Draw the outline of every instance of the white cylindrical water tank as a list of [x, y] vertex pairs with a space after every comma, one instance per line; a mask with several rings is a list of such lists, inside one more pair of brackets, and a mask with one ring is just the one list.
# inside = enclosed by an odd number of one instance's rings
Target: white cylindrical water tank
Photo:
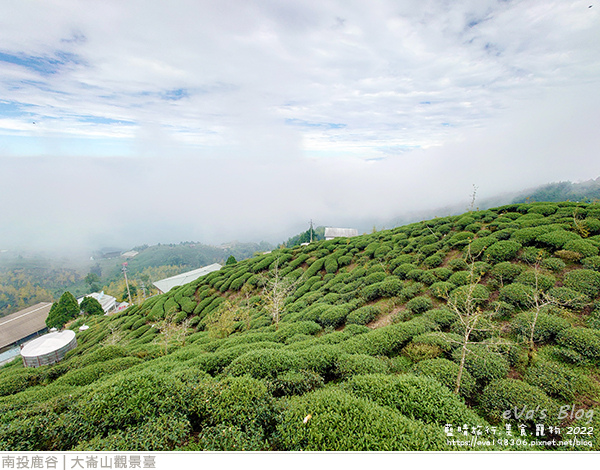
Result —
[[25, 344], [21, 350], [21, 354], [23, 361], [24, 367], [37, 367], [52, 364], [63, 359], [67, 352], [75, 348], [77, 344], [75, 333], [69, 330], [57, 332], [52, 332], [37, 338]]

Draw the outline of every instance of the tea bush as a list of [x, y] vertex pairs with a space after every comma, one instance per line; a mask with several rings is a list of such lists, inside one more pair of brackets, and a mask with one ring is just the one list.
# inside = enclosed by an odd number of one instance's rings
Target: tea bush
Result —
[[300, 370], [298, 371], [288, 371], [278, 375], [276, 379], [272, 382], [273, 390], [273, 395], [276, 397], [296, 395], [300, 395], [321, 388], [324, 384], [324, 379], [318, 374], [310, 370]]
[[[502, 355], [489, 349], [484, 345], [470, 345], [465, 358], [465, 367], [470, 373], [479, 385], [484, 385], [494, 380], [506, 377], [510, 369], [508, 362]], [[458, 364], [461, 358], [462, 349], [456, 349], [452, 356], [454, 361]]]
[[[459, 365], [451, 361], [444, 358], [435, 358], [435, 359], [420, 361], [414, 367], [414, 373], [419, 376], [425, 376], [434, 379], [447, 388], [451, 392], [455, 391], [459, 369]], [[461, 378], [461, 383], [459, 391], [460, 395], [468, 398], [473, 394], [476, 388], [476, 384], [475, 380], [467, 370], [463, 370]]]
[[441, 299], [447, 299], [449, 296], [451, 291], [455, 289], [456, 285], [450, 282], [445, 282], [441, 281], [432, 284], [429, 289], [429, 290], [434, 297]]
[[379, 373], [385, 374], [389, 372], [389, 367], [386, 362], [379, 358], [363, 354], [341, 354], [337, 361], [337, 371], [343, 380], [355, 375]]
[[564, 285], [588, 296], [593, 299], [600, 295], [600, 272], [594, 271], [587, 269], [572, 270], [564, 276]]
[[576, 373], [570, 368], [555, 362], [539, 362], [528, 368], [525, 377], [525, 381], [531, 385], [538, 386], [550, 396], [566, 402], [572, 402], [575, 397], [575, 384], [578, 378]]
[[573, 327], [562, 330], [557, 336], [556, 341], [558, 345], [571, 349], [589, 359], [595, 361], [600, 359], [600, 331], [582, 327]]
[[442, 429], [411, 420], [398, 412], [389, 408], [380, 406], [367, 399], [355, 397], [347, 392], [332, 388], [326, 388], [289, 399], [287, 406], [281, 414], [277, 427], [275, 446], [278, 451], [376, 451], [447, 450]]
[[593, 256], [581, 260], [581, 262], [585, 268], [596, 271], [600, 271], [600, 256]]
[[408, 310], [415, 314], [419, 314], [423, 313], [432, 308], [433, 304], [430, 298], [423, 296], [418, 296], [407, 302], [406, 306]]
[[591, 301], [587, 296], [567, 287], [554, 287], [548, 291], [548, 295], [552, 300], [553, 302], [565, 307], [578, 309], [583, 307]]
[[597, 256], [599, 251], [598, 247], [587, 241], [583, 240], [571, 240], [564, 245], [564, 249], [570, 251], [575, 252], [580, 254], [584, 257], [588, 257]]
[[490, 246], [484, 251], [484, 255], [486, 259], [493, 263], [497, 263], [505, 261], [509, 261], [515, 258], [522, 246], [521, 244], [511, 240], [503, 240], [495, 243]]
[[556, 282], [556, 278], [549, 274], [545, 274], [531, 270], [527, 270], [520, 274], [515, 280], [515, 282], [532, 287], [532, 288], [537, 289], [542, 291], [546, 291], [554, 286]]
[[514, 283], [503, 287], [499, 290], [499, 299], [512, 305], [519, 308], [527, 308], [532, 305], [534, 297], [534, 292], [532, 288], [526, 285], [518, 283]]
[[373, 330], [368, 333], [355, 336], [349, 339], [342, 344], [344, 351], [350, 353], [362, 353], [374, 356], [388, 356], [393, 353], [398, 351], [414, 337], [420, 334], [430, 331], [435, 328], [435, 324], [421, 318], [417, 318], [407, 322], [391, 325]]
[[580, 236], [572, 232], [567, 231], [562, 229], [546, 232], [548, 233], [543, 233], [536, 237], [536, 241], [556, 250], [563, 249], [568, 242], [575, 240], [579, 240], [582, 238]]
[[[557, 404], [550, 398], [540, 388], [522, 381], [513, 379], [502, 379], [491, 382], [484, 390], [480, 399], [481, 407], [488, 419], [495, 424], [502, 424], [509, 422], [516, 426], [522, 423], [527, 425], [530, 431], [534, 431], [537, 424], [553, 425], [557, 424], [558, 408]], [[508, 421], [503, 414], [508, 411], [512, 412]], [[542, 414], [540, 410], [546, 410]]]
[[486, 425], [485, 421], [466, 406], [464, 402], [436, 380], [425, 376], [417, 376], [410, 374], [398, 376], [377, 374], [351, 377], [343, 388], [358, 397], [372, 400], [379, 405], [398, 410], [403, 415], [416, 420], [431, 424], [445, 425], [447, 423], [472, 423], [472, 425]]
[[381, 312], [379, 308], [373, 305], [366, 305], [355, 310], [348, 314], [346, 321], [347, 324], [352, 324], [365, 325], [373, 321], [379, 316]]
[[[542, 343], [553, 342], [559, 333], [570, 327], [569, 321], [555, 315], [550, 315], [541, 311], [538, 315], [533, 338], [535, 342]], [[535, 312], [524, 312], [517, 315], [511, 323], [511, 329], [516, 335], [527, 340], [530, 336], [535, 314]]]
[[430, 310], [423, 314], [423, 317], [430, 321], [434, 323], [441, 329], [447, 328], [449, 326], [455, 321], [457, 320], [457, 313], [447, 308], [439, 308]]

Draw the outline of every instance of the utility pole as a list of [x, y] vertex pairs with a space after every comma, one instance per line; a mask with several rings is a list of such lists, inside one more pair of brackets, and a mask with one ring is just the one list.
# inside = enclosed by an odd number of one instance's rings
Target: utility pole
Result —
[[314, 242], [313, 241], [313, 222], [311, 218], [310, 223], [310, 243]]
[[131, 304], [132, 304], [132, 300], [131, 298], [129, 286], [127, 276], [127, 262], [124, 262], [122, 266], [122, 271], [123, 271], [126, 283], [129, 302]]

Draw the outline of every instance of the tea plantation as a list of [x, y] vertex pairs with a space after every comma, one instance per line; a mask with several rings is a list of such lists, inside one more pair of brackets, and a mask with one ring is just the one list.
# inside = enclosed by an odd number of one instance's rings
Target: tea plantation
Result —
[[[26, 370], [18, 359], [0, 368], [0, 451], [77, 450], [312, 451], [600, 450], [600, 205], [566, 202], [518, 204], [426, 221], [370, 234], [280, 249], [227, 267], [111, 316], [81, 317], [66, 326], [77, 333], [78, 346], [59, 364]], [[485, 447], [464, 446], [457, 441], [475, 438], [491, 442]], [[552, 439], [573, 444], [549, 446], [538, 442]], [[84, 322], [90, 329], [78, 331]]]

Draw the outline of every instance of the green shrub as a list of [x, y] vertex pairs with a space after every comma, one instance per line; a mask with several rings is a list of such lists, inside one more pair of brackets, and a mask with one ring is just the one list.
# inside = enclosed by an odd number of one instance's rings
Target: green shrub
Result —
[[[425, 376], [434, 379], [444, 386], [450, 391], [455, 392], [459, 369], [459, 365], [449, 360], [442, 358], [435, 358], [435, 359], [420, 361], [414, 367], [414, 373], [420, 376]], [[474, 392], [476, 388], [476, 384], [475, 380], [467, 370], [463, 370], [461, 378], [461, 383], [459, 393], [465, 397], [470, 397]]]
[[99, 379], [134, 366], [143, 362], [141, 359], [134, 357], [123, 357], [92, 364], [80, 369], [72, 370], [56, 380], [56, 384], [61, 384], [79, 386], [89, 385]]
[[75, 364], [74, 367], [84, 367], [93, 364], [110, 360], [127, 356], [128, 354], [126, 350], [123, 346], [115, 345], [106, 345], [88, 353], [75, 360]]
[[563, 249], [568, 242], [575, 240], [579, 240], [582, 238], [575, 233], [560, 229], [561, 230], [554, 230], [547, 233], [542, 234], [536, 237], [536, 242], [537, 241], [556, 250]]
[[393, 270], [393, 275], [396, 276], [401, 279], [407, 279], [408, 273], [418, 268], [415, 265], [411, 263], [404, 263], [399, 266]]
[[520, 249], [521, 249], [522, 245], [514, 241], [510, 240], [503, 240], [495, 243], [490, 246], [484, 251], [484, 255], [486, 259], [493, 263], [497, 263], [505, 261], [509, 261], [514, 258], [515, 258]]
[[422, 283], [416, 282], [407, 282], [404, 286], [400, 294], [400, 298], [404, 301], [408, 301], [417, 295], [423, 290], [424, 286]]
[[587, 358], [591, 360], [596, 360], [600, 359], [600, 331], [582, 327], [572, 327], [563, 330], [558, 334], [556, 340], [558, 345], [567, 348], [571, 349]]
[[[516, 427], [520, 424], [525, 424], [532, 432], [537, 424], [553, 425], [557, 423], [558, 406], [539, 388], [519, 380], [511, 379], [502, 379], [491, 382], [484, 390], [480, 399], [481, 407], [488, 419], [494, 424], [510, 423]], [[510, 412], [510, 416], [507, 420], [508, 412]]]
[[273, 379], [280, 373], [290, 370], [297, 370], [301, 368], [302, 364], [296, 355], [289, 351], [278, 349], [265, 349], [261, 350], [252, 350], [238, 357], [232, 361], [230, 365], [226, 367], [224, 372], [229, 375], [236, 376], [249, 375], [258, 379]]
[[451, 291], [457, 287], [453, 283], [440, 281], [432, 284], [429, 289], [429, 290], [434, 297], [441, 299], [447, 299], [449, 296]]
[[[473, 326], [469, 337], [469, 341], [480, 342], [492, 336], [494, 332], [498, 330], [497, 326], [490, 319], [490, 315], [483, 313], [478, 320]], [[450, 332], [455, 334], [463, 339], [466, 333], [466, 328], [464, 322], [459, 319], [452, 324], [450, 328]]]
[[557, 303], [562, 306], [570, 308], [583, 308], [590, 300], [587, 296], [567, 287], [554, 287], [548, 291], [548, 296], [552, 299], [553, 303]]
[[444, 267], [439, 267], [441, 268], [436, 268], [432, 270], [433, 273], [439, 280], [444, 281], [448, 280], [449, 278], [452, 274], [452, 270], [449, 269]]
[[321, 313], [317, 321], [324, 327], [329, 327], [336, 328], [343, 324], [348, 314], [348, 308], [342, 305], [337, 306], [330, 306]]
[[275, 337], [277, 341], [284, 342], [290, 338], [298, 334], [309, 335], [314, 335], [322, 331], [321, 326], [317, 323], [313, 321], [298, 321], [288, 324], [281, 324], [278, 329], [275, 333]]
[[367, 399], [359, 398], [335, 388], [325, 388], [297, 397], [292, 397], [281, 414], [277, 429], [275, 445], [276, 450], [285, 451], [378, 451], [445, 450], [445, 438], [441, 428], [436, 428], [408, 419], [398, 412], [389, 408], [380, 406]]
[[565, 262], [559, 258], [551, 257], [552, 258], [547, 258], [542, 261], [541, 265], [542, 267], [550, 270], [555, 272], [559, 272], [563, 270], [566, 266]]
[[399, 295], [403, 287], [403, 283], [400, 279], [392, 277], [388, 277], [388, 278], [381, 282], [377, 284], [378, 286], [378, 291], [381, 297], [393, 297]]
[[40, 383], [42, 376], [39, 370], [28, 368], [26, 369], [17, 369], [13, 371], [7, 372], [0, 375], [0, 397], [15, 394]]
[[529, 247], [525, 247], [518, 258], [527, 263], [531, 264], [538, 263], [548, 257], [549, 255], [547, 251], [543, 249], [531, 246], [527, 246]]
[[600, 295], [600, 272], [593, 271], [588, 269], [579, 269], [567, 273], [564, 278], [564, 285], [588, 296], [593, 299]]
[[527, 270], [522, 273], [516, 278], [516, 282], [542, 291], [546, 291], [555, 285], [556, 281], [555, 277], [549, 274], [544, 274], [538, 271], [537, 274], [535, 270]]
[[470, 271], [467, 270], [455, 271], [449, 278], [448, 281], [456, 286], [460, 286], [468, 284], [474, 282], [474, 277]]
[[576, 373], [570, 368], [555, 362], [538, 362], [529, 368], [525, 375], [525, 381], [531, 385], [538, 386], [550, 396], [568, 402], [572, 402], [575, 397], [575, 384], [578, 378]]
[[489, 236], [485, 236], [480, 238], [476, 238], [465, 250], [469, 250], [472, 256], [477, 257], [482, 253], [490, 246], [499, 241], [495, 236], [491, 235]]
[[519, 308], [527, 308], [531, 306], [534, 298], [534, 290], [530, 287], [526, 285], [518, 283], [514, 283], [503, 287], [499, 290], [499, 299], [512, 305]]
[[436, 380], [423, 375], [419, 376], [408, 374], [398, 376], [377, 374], [351, 377], [343, 388], [358, 397], [372, 400], [379, 405], [397, 410], [403, 415], [426, 423], [442, 425], [449, 423], [468, 423], [472, 425], [484, 425], [485, 421], [467, 407], [464, 402]]
[[424, 360], [432, 359], [437, 357], [442, 354], [442, 349], [434, 344], [428, 344], [411, 342], [402, 349], [401, 354], [407, 358], [412, 362], [418, 362]]
[[451, 325], [457, 318], [457, 313], [447, 308], [438, 308], [430, 310], [423, 314], [423, 317], [432, 322], [436, 324], [439, 328], [444, 329]]
[[[537, 316], [537, 320], [535, 323], [535, 327], [533, 339], [535, 343], [546, 343], [554, 341], [557, 335], [564, 330], [569, 328], [570, 324], [567, 320], [555, 315], [550, 315], [541, 311]], [[510, 326], [514, 334], [525, 340], [529, 340], [535, 316], [535, 312], [522, 312], [515, 317]]]
[[454, 271], [459, 271], [468, 269], [468, 265], [464, 259], [460, 258], [456, 258], [451, 260], [446, 264], [448, 268], [453, 270]]
[[371, 322], [377, 318], [381, 313], [380, 308], [373, 305], [366, 305], [355, 310], [348, 314], [346, 321], [347, 324], [352, 324], [365, 325]]
[[581, 260], [581, 262], [584, 266], [586, 268], [590, 270], [599, 271], [600, 271], [600, 256], [593, 256]]
[[[494, 380], [506, 377], [510, 369], [508, 362], [501, 354], [495, 352], [483, 345], [474, 344], [469, 346], [465, 359], [465, 368], [480, 385], [484, 385]], [[453, 359], [456, 363], [460, 363], [462, 353], [461, 349], [456, 349], [453, 353]]]
[[374, 356], [388, 356], [398, 351], [415, 336], [432, 330], [436, 325], [422, 318], [417, 318], [412, 320], [379, 328], [363, 334], [350, 338], [341, 345], [346, 353], [362, 353]]
[[327, 273], [333, 273], [337, 272], [338, 268], [338, 262], [336, 258], [332, 256], [328, 256], [325, 260], [324, 266]]
[[415, 314], [419, 314], [423, 313], [432, 308], [433, 303], [429, 297], [423, 296], [418, 296], [407, 302], [406, 306], [408, 310]]
[[279, 374], [273, 382], [273, 395], [277, 397], [283, 396], [300, 395], [320, 388], [325, 384], [322, 376], [310, 370], [300, 370], [298, 371], [289, 371]]
[[381, 282], [385, 280], [386, 276], [385, 272], [380, 271], [376, 271], [366, 276], [363, 281], [364, 285], [369, 285]]
[[387, 363], [381, 359], [364, 354], [342, 354], [337, 361], [337, 372], [344, 380], [354, 375], [380, 373], [388, 373], [389, 367]]
[[576, 263], [580, 261], [583, 257], [583, 255], [579, 253], [573, 251], [565, 250], [559, 250], [554, 253], [554, 255], [561, 259], [566, 263]]
[[515, 241], [523, 245], [528, 245], [535, 241], [537, 237], [548, 233], [549, 229], [547, 226], [544, 225], [540, 226], [528, 227], [519, 229], [512, 233], [511, 238]]
[[155, 420], [136, 426], [129, 427], [125, 430], [117, 430], [104, 437], [97, 436], [87, 441], [81, 442], [71, 450], [80, 452], [101, 451], [171, 451], [186, 442], [191, 432], [191, 426], [187, 419], [178, 414], [160, 415]]
[[240, 426], [244, 431], [250, 428], [265, 427], [265, 421], [273, 412], [273, 398], [266, 383], [260, 380], [245, 376], [247, 377], [228, 377], [213, 385], [209, 381], [208, 390], [209, 401], [202, 403], [202, 395], [193, 397], [194, 401], [203, 413], [207, 413], [214, 424], [226, 424]]
[[513, 282], [516, 277], [522, 273], [525, 268], [523, 266], [519, 265], [506, 261], [497, 264], [492, 268], [491, 275], [502, 283], [509, 283]]
[[453, 333], [449, 333], [437, 331], [433, 331], [419, 335], [413, 338], [412, 343], [417, 344], [429, 345], [436, 346], [441, 351], [446, 354], [450, 354], [455, 349], [462, 345], [463, 339], [462, 337]]
[[483, 305], [489, 299], [489, 292], [482, 284], [472, 284], [470, 285], [465, 285], [458, 287], [451, 292], [449, 302], [461, 311], [465, 311], [470, 308]]
[[574, 252], [579, 253], [584, 257], [590, 257], [598, 255], [599, 250], [596, 246], [589, 242], [584, 240], [571, 240], [564, 245], [564, 249], [570, 251]]
[[439, 266], [443, 263], [443, 258], [441, 255], [437, 254], [433, 254], [433, 255], [427, 257], [424, 261], [424, 265], [428, 267], [429, 268], [435, 268]]

